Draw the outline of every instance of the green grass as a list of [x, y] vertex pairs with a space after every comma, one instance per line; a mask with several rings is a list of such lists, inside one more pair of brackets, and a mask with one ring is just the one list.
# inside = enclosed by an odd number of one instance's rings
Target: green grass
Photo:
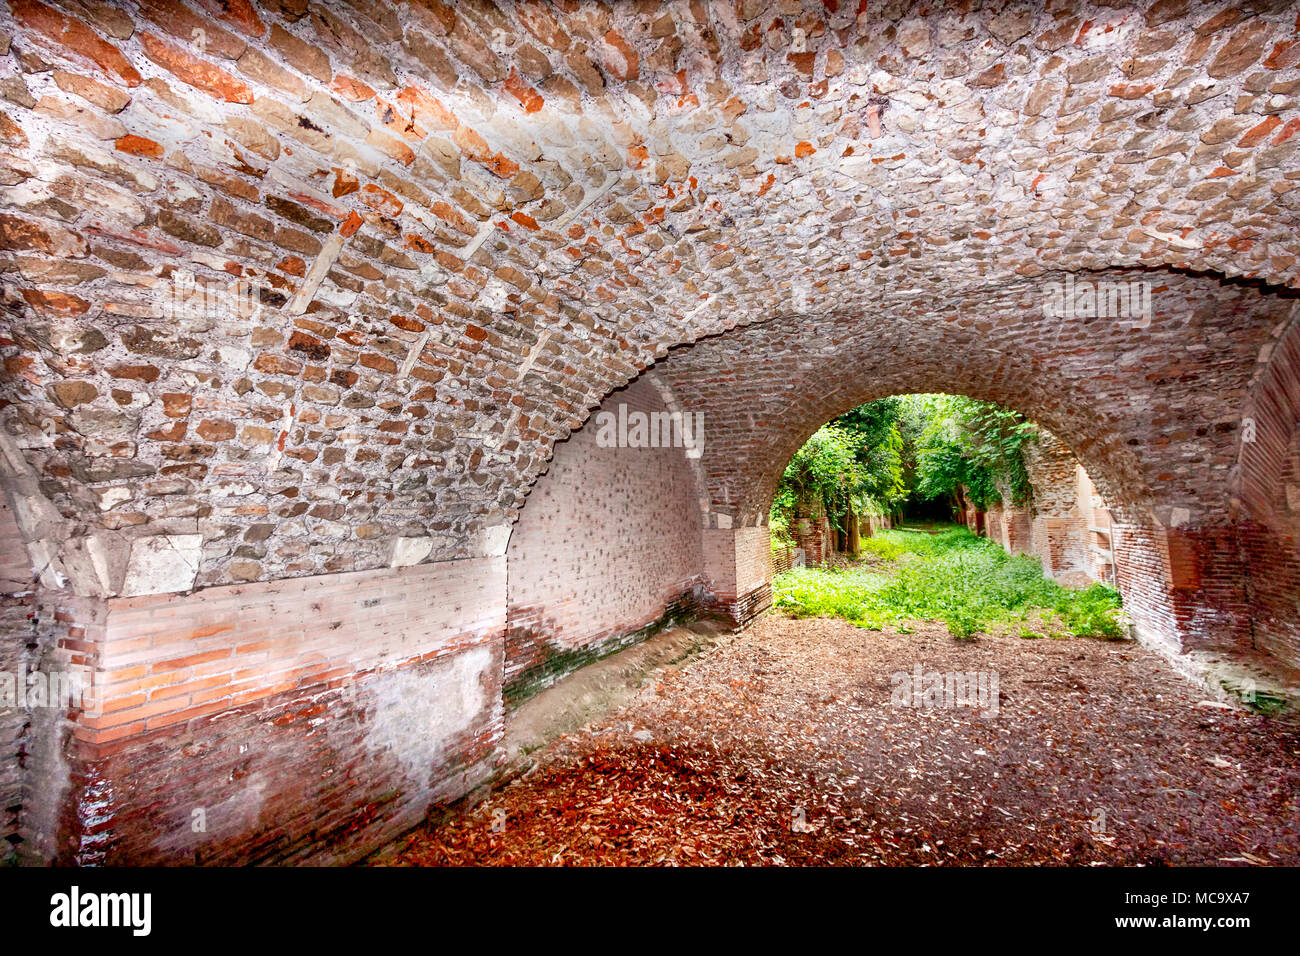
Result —
[[1127, 635], [1117, 613], [1120, 603], [1117, 591], [1098, 583], [1079, 591], [1064, 588], [1044, 576], [1037, 558], [1008, 555], [1001, 547], [956, 525], [934, 533], [886, 530], [862, 542], [864, 551], [875, 558], [894, 562], [893, 573], [881, 573], [878, 566], [868, 570], [861, 565], [843, 569], [795, 569], [777, 577], [773, 586], [776, 606], [797, 616], [838, 616], [866, 628], [879, 629], [889, 624], [914, 620], [945, 621], [952, 636], [965, 641], [997, 624], [1025, 638], [1064, 634], [1121, 639]]

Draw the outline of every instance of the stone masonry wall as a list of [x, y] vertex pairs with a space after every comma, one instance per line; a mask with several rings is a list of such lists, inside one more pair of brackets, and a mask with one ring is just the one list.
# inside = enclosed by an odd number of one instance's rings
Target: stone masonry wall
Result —
[[505, 685], [508, 703], [536, 690], [596, 656], [619, 648], [666, 618], [685, 616], [697, 610], [703, 592], [698, 491], [683, 447], [601, 447], [598, 441], [600, 413], [661, 414], [668, 410], [650, 381], [643, 379], [610, 395], [586, 426], [558, 444], [548, 472], [538, 481], [512, 533], [507, 553], [509, 610], [505, 652]]
[[[681, 344], [794, 315], [778, 341], [810, 343], [848, 331], [875, 350], [952, 364], [947, 390], [1013, 393], [1076, 448], [1100, 482], [1099, 457], [1147, 491], [1157, 486], [1137, 461], [1159, 458], [1139, 424], [1172, 419], [1208, 432], [1203, 455], [1152, 466], [1178, 507], [1205, 508], [1203, 480], [1232, 456], [1235, 393], [1273, 320], [1214, 286], [1214, 275], [1292, 286], [1300, 272], [1295, 229], [1297, 17], [1278, 4], [1183, 3], [931, 4], [922, 19], [902, 4], [741, 3], [569, 4], [222, 3], [146, 0], [130, 5], [8, 0], [0, 9], [4, 418], [58, 508], [81, 519], [62, 547], [101, 533], [111, 543], [107, 590], [120, 592], [131, 549], [184, 546], [198, 586], [386, 567], [400, 538], [422, 537], [430, 562], [483, 554], [482, 539], [503, 534], [559, 441], [608, 393]], [[1122, 322], [1062, 323], [1040, 315], [1044, 282], [1080, 272], [1154, 281], [1157, 322], [1136, 332]], [[811, 354], [798, 370], [774, 354], [773, 370], [820, 377], [802, 393], [852, 408], [838, 366]], [[721, 470], [713, 506], [743, 524], [763, 493], [729, 503]], [[1138, 419], [1138, 447], [1110, 434], [1128, 411]], [[796, 429], [778, 445], [755, 435], [784, 461], [803, 438]], [[861, 392], [870, 364], [853, 355]], [[1034, 386], [1041, 369], [1064, 379]]]
[[[41, 660], [86, 659], [119, 687], [97, 717], [43, 713], [25, 730], [29, 771], [19, 823], [25, 846], [59, 861], [298, 860], [348, 855], [482, 777], [500, 720], [508, 536], [554, 451], [607, 395], [652, 367], [681, 410], [706, 412], [708, 441], [698, 468], [703, 585], [738, 623], [770, 603], [767, 508], [782, 467], [815, 427], [865, 401], [898, 392], [947, 391], [1003, 402], [1049, 428], [1073, 449], [1114, 511], [1120, 582], [1145, 627], [1177, 646], [1297, 648], [1288, 595], [1251, 584], [1277, 566], [1295, 580], [1295, 539], [1273, 504], [1294, 425], [1295, 371], [1283, 360], [1300, 277], [1300, 19], [1288, 3], [1146, 0], [1130, 3], [825, 3], [805, 0], [645, 3], [131, 0], [3, 0], [0, 12], [0, 476], [41, 577], [31, 653]], [[1045, 315], [1047, 283], [1078, 278], [1151, 283], [1150, 321]], [[201, 797], [212, 821], [206, 841], [183, 827]], [[1255, 463], [1242, 431], [1253, 410], [1262, 440]]]

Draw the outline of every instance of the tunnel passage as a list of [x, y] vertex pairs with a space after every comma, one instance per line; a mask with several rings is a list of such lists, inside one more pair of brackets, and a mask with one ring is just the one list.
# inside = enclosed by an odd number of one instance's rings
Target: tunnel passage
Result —
[[[678, 407], [707, 411], [712, 435], [698, 470], [701, 586], [736, 620], [763, 607], [768, 553], [762, 514], [779, 466], [818, 423], [883, 389], [958, 390], [1020, 407], [1062, 439], [1092, 475], [1145, 569], [1127, 585], [1150, 636], [1170, 647], [1256, 647], [1295, 659], [1294, 588], [1260, 589], [1251, 562], [1286, 583], [1297, 567], [1284, 461], [1295, 427], [1291, 291], [1298, 285], [1296, 15], [1281, 4], [934, 4], [919, 18], [905, 4], [737, 3], [278, 3], [163, 0], [96, 4], [8, 0], [0, 6], [0, 248], [3, 374], [0, 472], [25, 559], [7, 600], [4, 661], [93, 672], [102, 707], [28, 721], [5, 746], [6, 836], [24, 858], [90, 862], [269, 861], [352, 858], [443, 802], [491, 779], [502, 723], [512, 535], [556, 450], [604, 399], [652, 366]], [[1114, 275], [1152, 282], [1153, 324], [1048, 320], [1042, 308], [1047, 283]], [[194, 806], [208, 808], [209, 833], [191, 829]]]
[[[1112, 550], [1127, 556], [1115, 573], [1146, 638], [1175, 650], [1254, 648], [1248, 573], [1238, 554], [1240, 533], [1234, 514], [1233, 485], [1252, 385], [1294, 313], [1294, 299], [1204, 277], [1162, 273], [1155, 281], [1153, 315], [1141, 330], [1123, 321], [1024, 321], [1035, 310], [1031, 284], [1018, 288], [1014, 284], [981, 298], [945, 298], [939, 321], [914, 321], [910, 309], [867, 316], [785, 316], [681, 348], [661, 364], [660, 373], [687, 406], [707, 409], [712, 428], [702, 465], [707, 477], [711, 528], [760, 528], [781, 472], [796, 448], [822, 423], [860, 404], [892, 394], [921, 391], [959, 393], [1013, 407], [1057, 436], [1084, 467], [1114, 515]], [[922, 298], [911, 308], [926, 315], [933, 304]]]

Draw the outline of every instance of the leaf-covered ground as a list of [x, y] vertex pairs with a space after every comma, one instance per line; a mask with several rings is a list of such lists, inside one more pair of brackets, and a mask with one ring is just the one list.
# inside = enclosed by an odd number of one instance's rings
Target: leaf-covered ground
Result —
[[[955, 642], [941, 624], [916, 625], [913, 634], [865, 631], [841, 620], [771, 616], [691, 663], [659, 672], [632, 700], [602, 721], [533, 753], [534, 767], [475, 807], [418, 830], [382, 856], [396, 865], [727, 864], [731, 865], [1300, 864], [1300, 733], [1295, 724], [1215, 705], [1151, 651], [1128, 643], [987, 636], [974, 643]], [[924, 670], [997, 672], [1000, 694], [996, 717], [970, 707], [925, 709], [891, 705], [892, 675], [920, 663]]]

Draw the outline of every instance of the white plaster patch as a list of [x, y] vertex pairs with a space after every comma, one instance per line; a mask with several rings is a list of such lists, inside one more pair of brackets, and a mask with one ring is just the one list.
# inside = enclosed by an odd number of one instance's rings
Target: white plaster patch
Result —
[[121, 504], [130, 500], [133, 496], [131, 489], [126, 486], [113, 486], [103, 489], [97, 490], [98, 506], [101, 511], [108, 511]]
[[495, 662], [491, 648], [479, 647], [460, 653], [432, 670], [419, 673], [406, 669], [383, 674], [374, 683], [375, 709], [366, 744], [371, 749], [392, 754], [419, 787], [433, 785], [435, 768], [444, 760], [453, 737], [464, 731], [493, 705], [488, 696], [489, 681], [485, 679]]
[[500, 556], [505, 554], [511, 532], [511, 525], [499, 525], [477, 531], [471, 537], [471, 550], [477, 556]]
[[485, 286], [480, 295], [479, 301], [483, 307], [489, 311], [496, 312], [504, 310], [509, 304], [508, 296], [509, 290], [505, 282], [493, 276]]
[[218, 362], [226, 367], [236, 371], [241, 371], [247, 368], [251, 361], [252, 356], [249, 350], [233, 346], [218, 346], [215, 351], [215, 357]]
[[88, 536], [85, 540], [85, 550], [92, 563], [97, 576], [105, 593], [113, 593], [113, 568], [108, 544], [104, 535], [95, 534]]
[[420, 563], [433, 551], [433, 539], [429, 537], [400, 537], [395, 540], [393, 555], [390, 561], [390, 566], [395, 568], [413, 565]]
[[33, 567], [37, 572], [41, 582], [46, 588], [57, 589], [64, 587], [67, 583], [67, 577], [62, 573], [62, 568], [57, 559], [57, 552], [48, 540], [38, 540], [27, 544], [27, 550]]
[[191, 589], [199, 568], [202, 552], [202, 535], [164, 535], [139, 538], [133, 542], [122, 592], [126, 596], [186, 591]]

